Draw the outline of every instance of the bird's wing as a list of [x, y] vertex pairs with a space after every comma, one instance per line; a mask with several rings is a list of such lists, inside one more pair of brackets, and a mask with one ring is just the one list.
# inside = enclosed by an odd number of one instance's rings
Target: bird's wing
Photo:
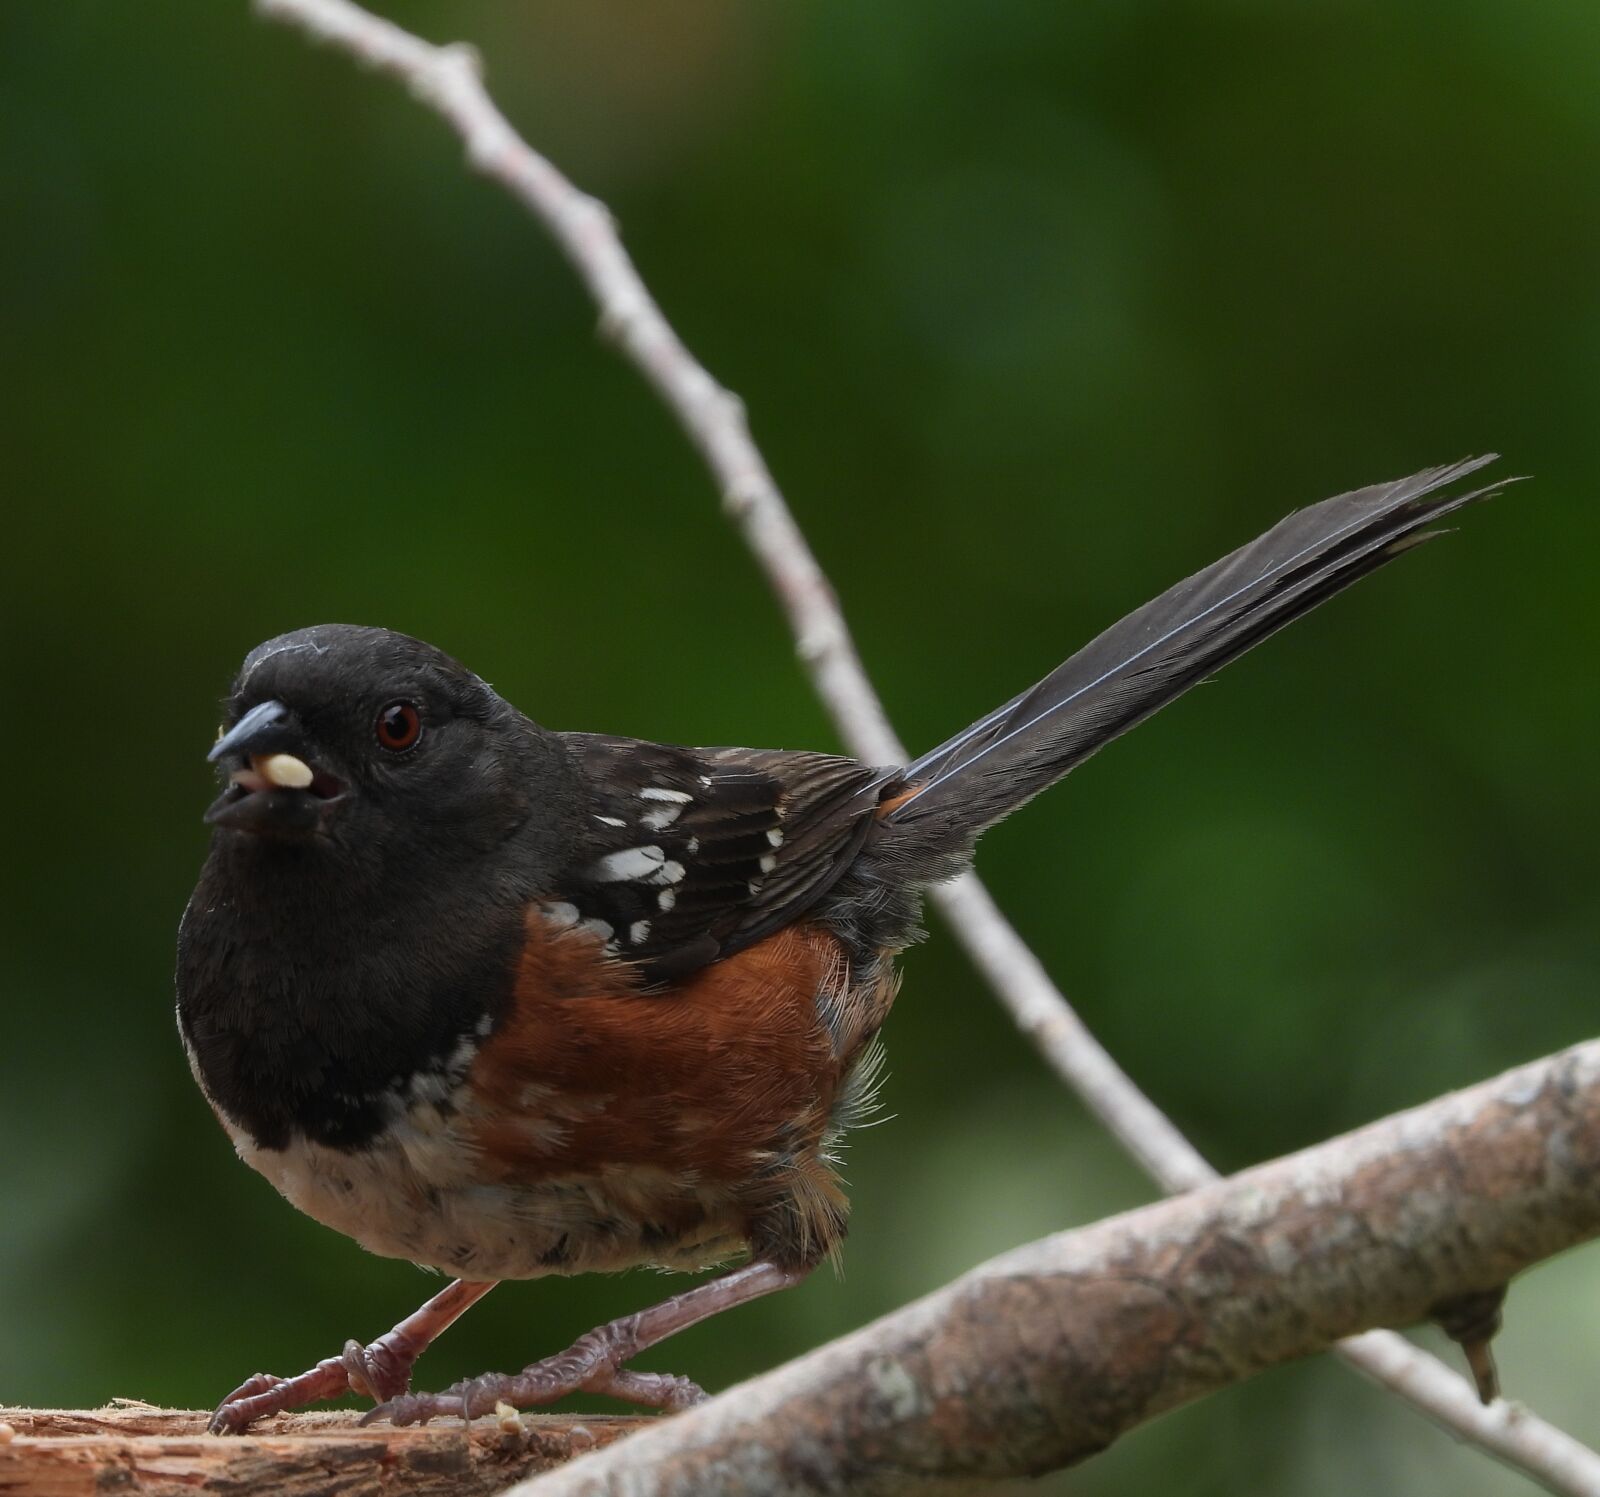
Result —
[[847, 869], [870, 828], [881, 795], [897, 776], [848, 758], [819, 753], [729, 748], [690, 749], [593, 734], [567, 734], [565, 740], [588, 781], [592, 797], [575, 854], [559, 879], [553, 900], [560, 913], [604, 936], [621, 959], [641, 964], [646, 982], [664, 982], [743, 949], [805, 913]]

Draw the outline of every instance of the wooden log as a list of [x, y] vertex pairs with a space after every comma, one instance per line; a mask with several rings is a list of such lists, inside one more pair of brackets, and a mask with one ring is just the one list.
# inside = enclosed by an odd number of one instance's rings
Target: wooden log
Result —
[[130, 1399], [96, 1410], [40, 1410], [0, 1407], [0, 1493], [5, 1497], [89, 1497], [111, 1492], [150, 1497], [194, 1497], [198, 1493], [270, 1493], [294, 1497], [473, 1497], [497, 1492], [652, 1422], [651, 1416], [523, 1414], [515, 1429], [503, 1429], [492, 1419], [477, 1420], [469, 1431], [457, 1421], [440, 1421], [425, 1427], [357, 1429], [358, 1412], [335, 1411], [290, 1415], [267, 1421], [244, 1437], [214, 1437], [205, 1432], [209, 1413], [160, 1409]]

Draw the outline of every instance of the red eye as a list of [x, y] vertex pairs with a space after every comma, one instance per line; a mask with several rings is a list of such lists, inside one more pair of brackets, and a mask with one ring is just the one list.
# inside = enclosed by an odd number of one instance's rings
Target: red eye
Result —
[[417, 708], [409, 702], [397, 701], [385, 706], [378, 715], [375, 726], [376, 735], [380, 746], [392, 752], [400, 752], [409, 749], [417, 742], [421, 732], [421, 720]]

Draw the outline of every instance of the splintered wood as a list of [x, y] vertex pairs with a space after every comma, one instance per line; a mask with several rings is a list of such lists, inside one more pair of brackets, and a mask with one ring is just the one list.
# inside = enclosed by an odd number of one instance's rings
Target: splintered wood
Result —
[[281, 1494], [285, 1497], [472, 1497], [492, 1493], [613, 1441], [651, 1420], [634, 1416], [528, 1415], [516, 1421], [479, 1420], [468, 1433], [459, 1422], [444, 1421], [420, 1428], [355, 1428], [359, 1413], [316, 1413], [266, 1420], [258, 1431], [239, 1438], [206, 1435], [207, 1414], [121, 1402], [100, 1410], [73, 1411], [0, 1408], [0, 1493], [5, 1497], [83, 1497], [113, 1491], [151, 1497], [188, 1497], [209, 1492]]

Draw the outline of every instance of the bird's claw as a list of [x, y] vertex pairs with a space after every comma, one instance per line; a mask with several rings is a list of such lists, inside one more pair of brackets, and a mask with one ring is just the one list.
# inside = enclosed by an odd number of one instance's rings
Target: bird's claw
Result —
[[501, 1374], [488, 1374], [481, 1377], [461, 1381], [438, 1393], [409, 1393], [389, 1399], [368, 1412], [360, 1421], [361, 1428], [385, 1419], [395, 1426], [425, 1424], [433, 1418], [458, 1417], [466, 1422], [493, 1411], [515, 1379]]
[[247, 1405], [248, 1401], [265, 1394], [271, 1394], [288, 1380], [274, 1374], [258, 1373], [248, 1378], [220, 1402], [208, 1422], [208, 1433], [215, 1435], [241, 1434], [257, 1416]]
[[346, 1342], [340, 1361], [346, 1373], [351, 1390], [378, 1403], [394, 1399], [408, 1391], [413, 1363], [397, 1356], [380, 1341], [368, 1347], [351, 1338]]
[[359, 1392], [370, 1386], [390, 1395], [403, 1392], [407, 1385], [409, 1366], [398, 1368], [398, 1358], [383, 1355], [385, 1349], [378, 1345], [376, 1356], [353, 1341], [348, 1343], [342, 1356], [326, 1359], [297, 1377], [285, 1378], [265, 1373], [254, 1374], [224, 1399], [215, 1411], [207, 1427], [211, 1434], [241, 1435], [258, 1419], [274, 1416], [322, 1399], [337, 1397], [355, 1387]]
[[707, 1394], [688, 1377], [633, 1371], [619, 1365], [620, 1359], [595, 1346], [572, 1349], [528, 1367], [518, 1374], [488, 1374], [456, 1383], [439, 1393], [408, 1394], [389, 1400], [368, 1412], [360, 1422], [363, 1427], [384, 1419], [397, 1426], [424, 1424], [434, 1418], [457, 1417], [466, 1422], [495, 1412], [501, 1404], [520, 1409], [547, 1405], [578, 1391], [602, 1394], [675, 1413], [706, 1400]]

